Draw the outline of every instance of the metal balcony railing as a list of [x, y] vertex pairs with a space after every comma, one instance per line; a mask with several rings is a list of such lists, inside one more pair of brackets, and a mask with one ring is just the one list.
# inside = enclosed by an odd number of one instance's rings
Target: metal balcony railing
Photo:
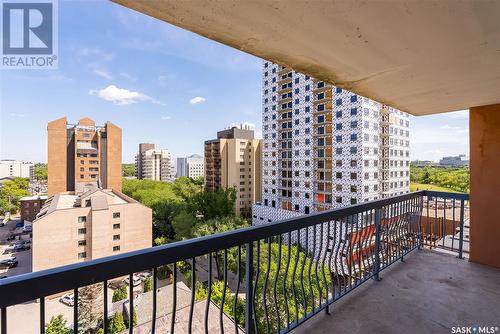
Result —
[[[39, 331], [44, 334], [46, 321], [45, 305], [50, 296], [72, 290], [74, 298], [72, 330], [78, 333], [81, 303], [78, 295], [88, 285], [103, 286], [102, 319], [96, 324], [108, 334], [110, 319], [107, 287], [109, 282], [118, 277], [128, 277], [129, 282], [134, 282], [134, 273], [152, 269], [153, 284], [150, 322], [137, 326], [150, 326], [151, 333], [174, 332], [179, 324], [176, 319], [178, 285], [182, 280], [191, 289], [188, 316], [183, 325], [191, 333], [194, 322], [204, 320], [193, 330], [227, 332], [228, 328], [249, 333], [289, 332], [323, 310], [327, 312], [329, 306], [370, 279], [378, 280], [381, 271], [424, 245], [455, 251], [462, 257], [464, 252], [464, 219], [469, 195], [423, 191], [394, 197], [304, 216], [173, 243], [95, 260], [17, 276], [0, 280], [0, 334], [7, 334], [9, 310], [19, 304], [38, 300], [40, 315]], [[159, 273], [166, 265], [171, 271], [171, 293], [160, 298], [171, 298], [170, 314], [160, 314], [158, 290]], [[168, 316], [168, 328], [157, 329], [158, 317]], [[128, 317], [133, 314], [135, 298], [128, 298]], [[134, 296], [134, 284], [128, 284], [128, 296]], [[459, 239], [454, 242], [440, 241], [450, 235]], [[135, 328], [132, 324], [127, 331], [132, 334]], [[23, 326], [20, 322], [8, 326]]]

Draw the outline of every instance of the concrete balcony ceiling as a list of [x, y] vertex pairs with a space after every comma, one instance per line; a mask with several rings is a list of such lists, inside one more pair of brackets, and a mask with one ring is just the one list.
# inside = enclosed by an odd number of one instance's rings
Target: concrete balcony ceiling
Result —
[[458, 1], [452, 0], [418, 1], [411, 0], [395, 1], [229, 1], [125, 0], [112, 0], [130, 8], [251, 54], [292, 68], [413, 114], [421, 115], [466, 109], [470, 107], [500, 103], [500, 1]]

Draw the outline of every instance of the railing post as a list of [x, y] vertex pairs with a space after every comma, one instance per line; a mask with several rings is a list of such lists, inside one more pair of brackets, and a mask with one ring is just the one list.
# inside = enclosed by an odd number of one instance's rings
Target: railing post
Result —
[[245, 333], [250, 334], [254, 333], [253, 322], [253, 260], [253, 241], [246, 244], [246, 264], [245, 276], [246, 282], [245, 286], [246, 292], [245, 301], [246, 305], [245, 310]]
[[458, 257], [459, 259], [463, 259], [463, 249], [464, 229], [464, 199], [461, 199], [460, 214], [460, 228], [459, 247], [459, 253]]
[[379, 273], [380, 271], [380, 247], [381, 221], [381, 208], [376, 208], [375, 211], [375, 218], [374, 216], [375, 222], [375, 251], [374, 272], [374, 278], [376, 281], [380, 281]]

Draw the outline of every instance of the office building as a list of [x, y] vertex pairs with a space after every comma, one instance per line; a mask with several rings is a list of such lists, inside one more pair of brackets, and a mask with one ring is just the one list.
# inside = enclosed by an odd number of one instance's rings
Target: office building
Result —
[[48, 196], [43, 196], [38, 195], [36, 196], [27, 196], [20, 198], [19, 203], [20, 201], [20, 217], [23, 222], [33, 222], [37, 215], [38, 214], [48, 198]]
[[205, 189], [209, 191], [234, 187], [237, 192], [237, 197], [235, 205], [235, 213], [250, 213], [252, 204], [261, 200], [261, 154], [262, 150], [261, 146], [262, 140], [254, 138], [254, 131], [248, 126], [241, 125], [240, 127], [234, 126], [228, 129], [217, 132], [217, 139], [205, 141]]
[[406, 113], [284, 67], [265, 61], [263, 67], [263, 184], [262, 202], [253, 208], [253, 222], [257, 224], [369, 201], [409, 192], [409, 118]]
[[10, 177], [16, 177], [31, 178], [34, 173], [34, 163], [26, 161], [6, 160], [0, 160], [0, 179]]
[[139, 151], [136, 157], [136, 171], [138, 179], [144, 179], [168, 182], [173, 181], [174, 177], [172, 165], [172, 159], [169, 151], [165, 149], [156, 149], [154, 144], [142, 143], [144, 144], [139, 144]]
[[439, 165], [445, 167], [464, 167], [469, 166], [469, 161], [464, 154], [460, 154], [462, 155], [444, 157], [439, 161]]
[[106, 188], [121, 191], [122, 173], [121, 163], [122, 159], [122, 129], [108, 121], [104, 126], [96, 126], [94, 121], [89, 118], [81, 118], [77, 124], [67, 124], [66, 116], [48, 123], [48, 193], [50, 197], [57, 193], [69, 191], [84, 192], [93, 188]]
[[115, 190], [95, 188], [84, 193], [66, 192], [60, 192], [47, 199], [34, 221], [32, 230], [33, 236], [32, 249], [33, 271], [42, 270], [103, 257], [144, 248], [151, 247], [152, 243], [152, 213], [151, 209]]
[[204, 176], [204, 158], [199, 155], [195, 154], [187, 157], [177, 158], [177, 172], [176, 176], [179, 177], [184, 176], [195, 179], [195, 178]]

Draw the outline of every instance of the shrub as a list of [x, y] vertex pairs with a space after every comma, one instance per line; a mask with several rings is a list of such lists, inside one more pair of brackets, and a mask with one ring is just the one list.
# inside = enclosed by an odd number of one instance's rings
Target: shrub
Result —
[[124, 285], [117, 289], [113, 292], [112, 301], [113, 302], [115, 302], [126, 299], [128, 297], [127, 290], [127, 286]]

